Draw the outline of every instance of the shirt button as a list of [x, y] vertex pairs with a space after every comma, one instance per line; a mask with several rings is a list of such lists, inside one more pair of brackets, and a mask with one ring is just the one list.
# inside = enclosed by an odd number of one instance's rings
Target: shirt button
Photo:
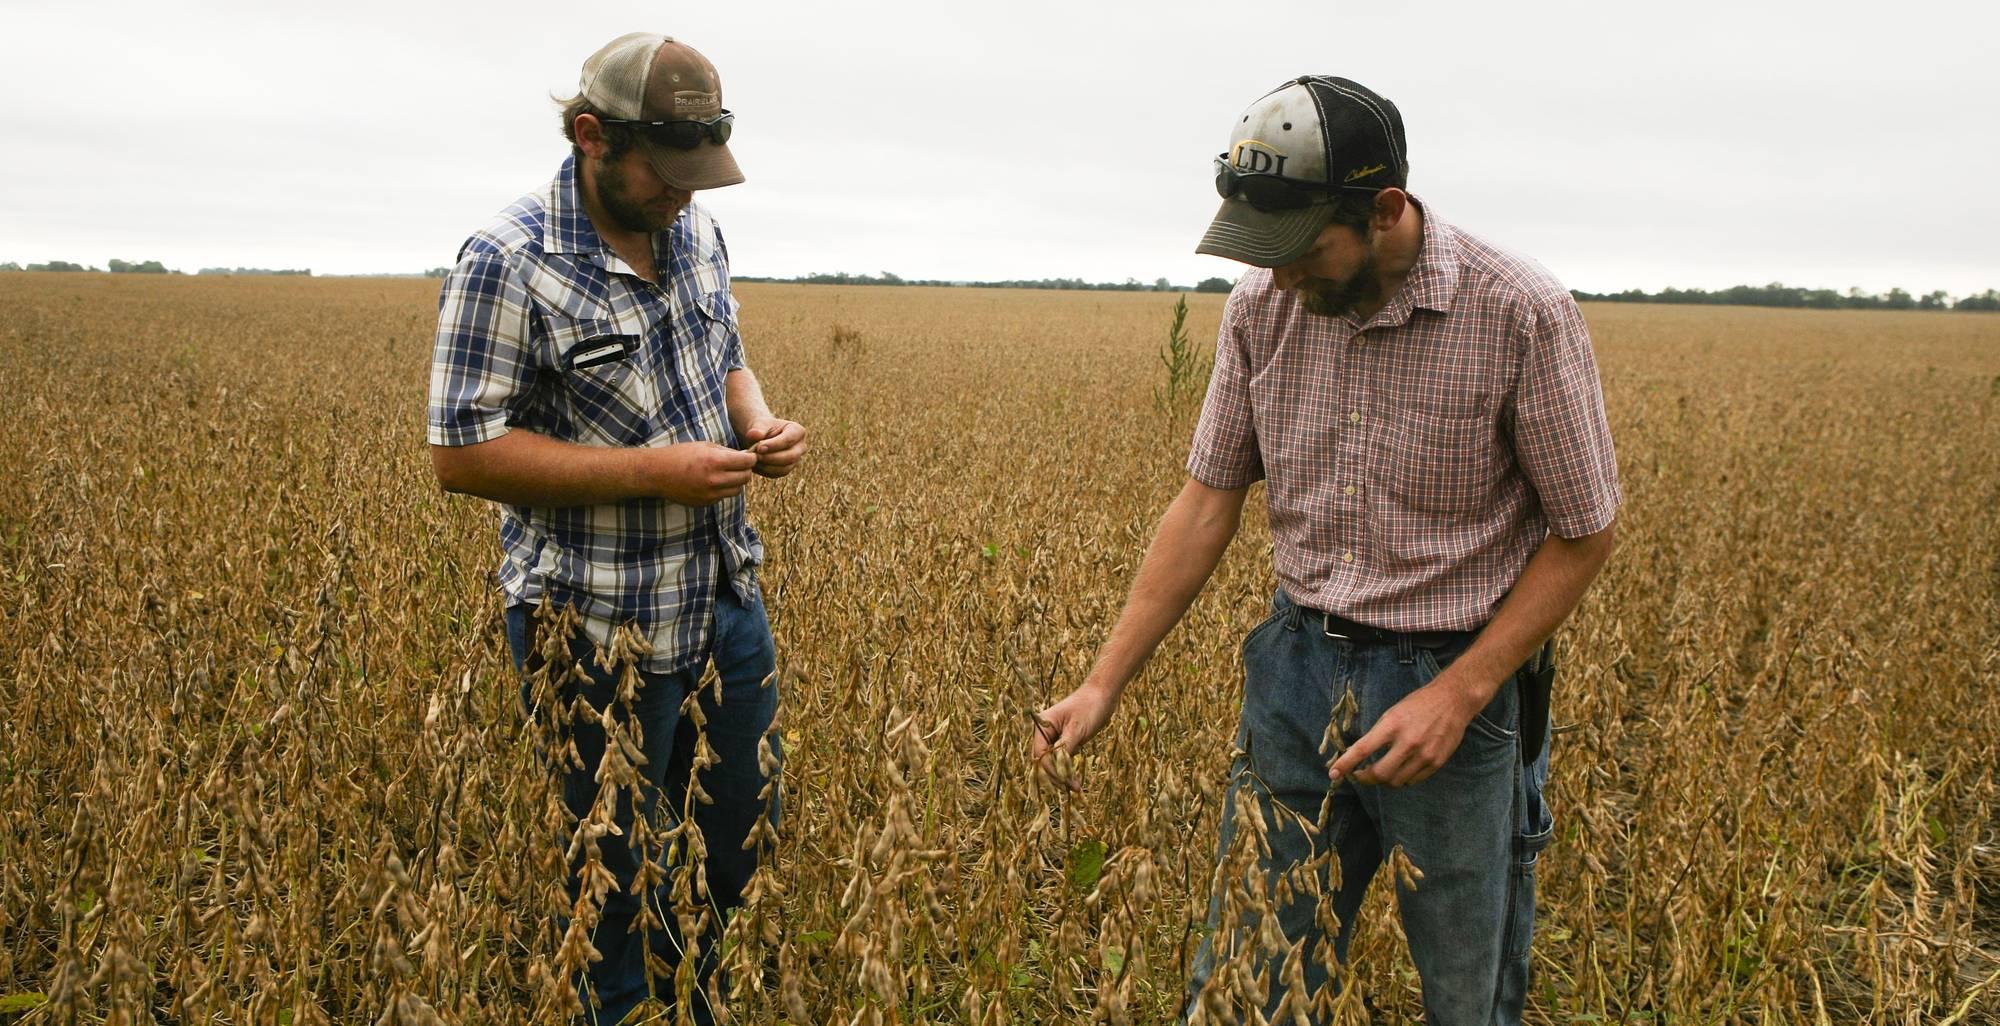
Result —
[[1351, 551], [1347, 551], [1342, 555], [1343, 562], [1352, 563], [1354, 559], [1353, 553]]
[[1348, 496], [1352, 496], [1356, 494], [1357, 490], [1355, 486], [1350, 484], [1344, 487], [1344, 494]]
[[1350, 422], [1357, 423], [1361, 420], [1361, 415], [1359, 411], [1351, 411], [1349, 418]]

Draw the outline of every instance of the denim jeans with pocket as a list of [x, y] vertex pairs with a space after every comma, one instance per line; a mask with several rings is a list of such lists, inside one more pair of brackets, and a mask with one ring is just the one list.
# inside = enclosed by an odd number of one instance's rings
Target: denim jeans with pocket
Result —
[[[1436, 649], [1405, 643], [1359, 642], [1327, 636], [1319, 616], [1278, 593], [1273, 614], [1244, 641], [1245, 695], [1218, 849], [1219, 861], [1234, 842], [1236, 809], [1254, 799], [1267, 827], [1271, 858], [1258, 867], [1267, 894], [1279, 895], [1278, 875], [1331, 849], [1340, 868], [1337, 890], [1323, 870], [1318, 882], [1331, 893], [1339, 927], [1334, 952], [1344, 962], [1361, 898], [1376, 871], [1398, 845], [1423, 876], [1414, 889], [1398, 886], [1403, 926], [1421, 981], [1427, 1020], [1434, 1026], [1509, 1026], [1519, 1023], [1525, 1001], [1534, 911], [1536, 857], [1552, 836], [1552, 818], [1544, 799], [1548, 752], [1524, 766], [1519, 748], [1519, 696], [1515, 677], [1502, 682], [1490, 704], [1473, 718], [1451, 759], [1423, 782], [1401, 788], [1330, 782], [1326, 772], [1336, 753], [1322, 748], [1328, 724], [1343, 697], [1351, 693], [1356, 707], [1342, 737], [1350, 745], [1372, 728], [1392, 705], [1432, 680], [1470, 641]], [[1315, 899], [1301, 888], [1287, 901], [1271, 900], [1288, 944], [1305, 940], [1305, 981], [1309, 994], [1328, 981], [1328, 972], [1314, 953], [1326, 941], [1315, 918]], [[1207, 929], [1190, 975], [1187, 1015], [1215, 970], [1218, 940], [1244, 951], [1256, 938], [1222, 927], [1220, 893], [1211, 898]], [[1284, 993], [1274, 958], [1266, 1016], [1272, 1015]], [[1272, 814], [1275, 801], [1315, 828], [1309, 834], [1292, 815]], [[1333, 791], [1327, 821], [1319, 821], [1330, 787]]]
[[[779, 700], [774, 645], [760, 597], [743, 603], [725, 583], [717, 599], [710, 659], [722, 683], [719, 702], [711, 685], [698, 698], [706, 718], [705, 733], [719, 760], [700, 774], [699, 785], [713, 802], [692, 807], [707, 850], [705, 868], [714, 919], [702, 944], [700, 979], [705, 983], [713, 972], [724, 916], [740, 904], [742, 892], [756, 867], [758, 854], [742, 847], [758, 818], [769, 812], [775, 830], [780, 812], [775, 792], [768, 807], [757, 798], [767, 782], [759, 767], [757, 747], [776, 714]], [[643, 856], [627, 847], [635, 812], [632, 801], [619, 801], [615, 819], [625, 833], [599, 838], [603, 863], [618, 882], [606, 897], [591, 943], [603, 956], [578, 983], [586, 1010], [584, 1023], [619, 1023], [651, 993], [671, 1002], [671, 978], [647, 980], [641, 934], [627, 931], [642, 908], [630, 889]], [[669, 830], [686, 804], [695, 738], [695, 726], [680, 715], [683, 702], [702, 676], [700, 667], [673, 674], [641, 673], [642, 685], [629, 713], [642, 733], [641, 799], [637, 813], [647, 815], [657, 834]], [[593, 721], [566, 725], [584, 768], [564, 772], [562, 796], [572, 816], [586, 815], [600, 790], [595, 777], [605, 746], [605, 731]], [[567, 684], [558, 699], [566, 709], [578, 694], [601, 711], [616, 693], [613, 677], [596, 663], [594, 643], [581, 635], [571, 641], [571, 654], [589, 678], [587, 685]], [[670, 896], [670, 877], [645, 896], [667, 929], [650, 931], [651, 952], [671, 968], [681, 962], [681, 942]], [[525, 669], [535, 629], [532, 607], [518, 604], [507, 609], [507, 632], [517, 669]], [[711, 1023], [715, 1017], [698, 987], [692, 1012], [697, 1023]], [[572, 902], [578, 895], [577, 864], [571, 866], [567, 889]], [[523, 710], [532, 712], [532, 694], [524, 677]], [[600, 1007], [591, 1011], [592, 991]]]

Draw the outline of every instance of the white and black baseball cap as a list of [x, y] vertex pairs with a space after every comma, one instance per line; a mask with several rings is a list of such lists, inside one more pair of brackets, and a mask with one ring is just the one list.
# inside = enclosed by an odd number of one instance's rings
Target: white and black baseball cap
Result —
[[1392, 103], [1358, 83], [1339, 77], [1312, 75], [1290, 80], [1262, 96], [1243, 113], [1232, 132], [1228, 150], [1216, 158], [1216, 183], [1224, 202], [1196, 250], [1262, 267], [1279, 267], [1301, 257], [1331, 220], [1334, 204], [1343, 192], [1374, 192], [1387, 187], [1406, 188], [1405, 136], [1400, 113]]
[[719, 76], [709, 60], [686, 44], [661, 34], [629, 33], [613, 40], [588, 58], [582, 68], [579, 93], [611, 121], [631, 123], [639, 129], [639, 146], [664, 181], [692, 190], [712, 189], [746, 181], [726, 144], [733, 116], [723, 108]]

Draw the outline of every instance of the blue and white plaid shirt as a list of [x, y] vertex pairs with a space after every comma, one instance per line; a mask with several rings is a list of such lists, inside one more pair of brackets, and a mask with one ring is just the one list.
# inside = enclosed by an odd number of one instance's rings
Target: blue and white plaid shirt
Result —
[[[575, 444], [612, 447], [658, 447], [697, 440], [738, 446], [725, 404], [725, 377], [745, 365], [723, 238], [712, 217], [693, 203], [654, 242], [660, 286], [638, 278], [598, 235], [582, 207], [573, 157], [546, 187], [519, 200], [467, 240], [443, 286], [430, 382], [428, 440], [433, 445], [460, 446], [489, 441], [516, 427]], [[574, 604], [595, 640], [606, 643], [615, 625], [635, 622], [654, 647], [642, 669], [670, 673], [705, 663], [711, 638], [714, 602], [724, 579], [748, 602], [765, 552], [738, 496], [707, 507], [688, 507], [662, 499], [632, 499], [604, 505], [550, 508], [501, 505], [500, 536], [504, 557], [497, 576], [509, 603]]]

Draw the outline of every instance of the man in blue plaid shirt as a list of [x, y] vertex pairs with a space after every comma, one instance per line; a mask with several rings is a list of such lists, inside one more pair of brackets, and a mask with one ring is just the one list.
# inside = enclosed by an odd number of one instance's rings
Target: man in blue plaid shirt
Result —
[[[596, 917], [578, 916], [565, 947], [586, 943], [602, 955], [579, 983], [586, 1021], [617, 1023], [651, 993], [671, 1000], [670, 980], [647, 976], [647, 947], [669, 970], [681, 961], [684, 939], [698, 947], [704, 984], [710, 979], [721, 915], [737, 905], [759, 855], [743, 847], [760, 817], [777, 821], [777, 739], [761, 761], [757, 749], [777, 713], [776, 655], [755, 577], [764, 546], [745, 516], [743, 493], [752, 476], [784, 477], [807, 451], [804, 427], [772, 415], [745, 360], [721, 232], [691, 195], [744, 180], [726, 146], [734, 116], [723, 108], [715, 67], [692, 48], [664, 36], [636, 33], [615, 39], [585, 62], [578, 95], [563, 106], [563, 128], [574, 149], [552, 182], [519, 200], [465, 243], [442, 291], [430, 386], [428, 439], [442, 486], [499, 502], [508, 636], [518, 668], [561, 680], [553, 713], [582, 763], [565, 767], [564, 800], [581, 820], [604, 795], [622, 831], [595, 840], [615, 881]], [[628, 848], [636, 815], [676, 818], [690, 809], [707, 849], [702, 937], [683, 939], [666, 882], [635, 897], [632, 882], [658, 853]], [[642, 738], [637, 802], [595, 779], [607, 744], [605, 728], [575, 705], [579, 698], [619, 719]], [[641, 688], [629, 705], [617, 699], [619, 667], [603, 668], [593, 656], [622, 626], [637, 631]], [[703, 730], [718, 759], [694, 777], [709, 804], [689, 801], [696, 727], [681, 717], [682, 705], [712, 662], [721, 686], [700, 690]], [[582, 630], [568, 642], [536, 637], [537, 608], [576, 610]], [[693, 996], [695, 1021], [712, 1021], [706, 996]]]

